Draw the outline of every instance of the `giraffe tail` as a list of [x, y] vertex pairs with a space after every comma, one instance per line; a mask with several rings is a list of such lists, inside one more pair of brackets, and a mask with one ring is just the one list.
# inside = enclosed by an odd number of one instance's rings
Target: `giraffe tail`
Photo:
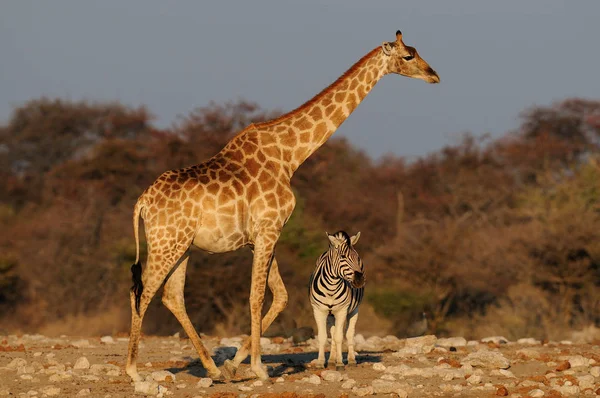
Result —
[[131, 290], [134, 294], [135, 298], [135, 305], [138, 316], [140, 313], [139, 306], [140, 308], [140, 301], [143, 290], [142, 275], [142, 269], [140, 260], [139, 229], [139, 223], [140, 213], [142, 209], [143, 205], [139, 199], [134, 208], [133, 216], [134, 236], [136, 244], [136, 261], [131, 267], [132, 278], [133, 284]]

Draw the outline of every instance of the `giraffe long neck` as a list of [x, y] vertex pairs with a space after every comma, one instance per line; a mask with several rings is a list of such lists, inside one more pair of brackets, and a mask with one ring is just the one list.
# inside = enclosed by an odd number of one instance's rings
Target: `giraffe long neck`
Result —
[[256, 125], [257, 128], [267, 128], [273, 131], [282, 151], [282, 158], [289, 164], [291, 174], [313, 153], [324, 144], [343, 122], [356, 108], [372, 89], [380, 78], [387, 73], [381, 48], [378, 47], [363, 57], [333, 83], [302, 106], [274, 120]]

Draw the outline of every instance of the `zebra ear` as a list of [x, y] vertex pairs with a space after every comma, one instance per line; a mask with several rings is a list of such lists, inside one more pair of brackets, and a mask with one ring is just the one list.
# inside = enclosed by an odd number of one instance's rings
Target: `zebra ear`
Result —
[[351, 240], [351, 243], [353, 247], [358, 241], [360, 237], [360, 230], [356, 235], [352, 236], [350, 240]]

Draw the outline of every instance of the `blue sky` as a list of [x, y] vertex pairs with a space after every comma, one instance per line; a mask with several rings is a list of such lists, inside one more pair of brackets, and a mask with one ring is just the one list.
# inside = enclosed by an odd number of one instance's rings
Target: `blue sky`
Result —
[[367, 1], [361, 0], [327, 1], [167, 1], [155, 0], [52, 1], [10, 0], [0, 2], [0, 119], [5, 122], [16, 105], [43, 95], [78, 100], [118, 100], [133, 107], [144, 104], [156, 115], [158, 126], [169, 126], [176, 118], [212, 101], [220, 102], [242, 98], [256, 102], [266, 109], [292, 110], [319, 92], [367, 52], [384, 41], [393, 41], [396, 29], [403, 30], [405, 43], [414, 46], [441, 76], [441, 84], [434, 85], [394, 75], [385, 77], [337, 132], [375, 158], [387, 153], [414, 158], [455, 142], [463, 131], [498, 136], [517, 127], [519, 112], [534, 105], [546, 105], [569, 97], [600, 98], [600, 55], [598, 40], [600, 36], [600, 1], [517, 0], [497, 1], [464, 0], [446, 1]]

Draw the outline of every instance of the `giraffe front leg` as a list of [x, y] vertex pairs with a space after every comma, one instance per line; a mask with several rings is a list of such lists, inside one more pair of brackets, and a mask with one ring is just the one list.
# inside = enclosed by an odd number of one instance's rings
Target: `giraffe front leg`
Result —
[[279, 235], [279, 230], [263, 230], [257, 238], [254, 245], [254, 252], [251, 285], [249, 303], [250, 301], [251, 323], [251, 369], [259, 379], [264, 380], [268, 379], [268, 374], [261, 361], [261, 353], [260, 340], [262, 329], [261, 318], [268, 273], [274, 256], [274, 247]]
[[318, 357], [316, 363], [316, 368], [324, 368], [325, 364], [325, 347], [327, 340], [327, 322], [328, 312], [319, 310], [319, 309], [313, 306], [313, 313], [317, 327], [317, 336], [319, 347]]
[[[277, 262], [275, 258], [273, 258], [268, 277], [268, 285], [273, 295], [273, 301], [269, 310], [262, 320], [262, 333], [264, 333], [267, 329], [286, 306], [288, 301], [288, 295], [279, 271]], [[251, 336], [244, 343], [242, 347], [237, 351], [233, 360], [226, 360], [224, 364], [224, 370], [230, 378], [234, 376], [239, 366], [247, 357], [251, 346]]]
[[348, 328], [346, 332], [346, 337], [348, 348], [348, 365], [356, 365], [356, 355], [354, 347], [355, 326], [357, 322], [358, 316], [358, 310], [356, 313], [350, 316], [348, 323]]
[[[344, 327], [347, 316], [347, 309], [346, 307], [334, 313], [335, 319], [335, 326], [333, 331], [332, 329], [332, 348], [330, 356], [330, 360], [335, 354], [335, 360], [336, 370], [343, 370], [344, 366], [342, 353], [342, 349], [343, 335]], [[335, 343], [335, 351], [334, 348], [334, 341]]]
[[165, 284], [162, 301], [165, 306], [173, 313], [180, 323], [194, 346], [205, 369], [206, 369], [208, 377], [214, 380], [221, 380], [224, 378], [220, 370], [218, 369], [209, 353], [203, 344], [190, 319], [185, 308], [184, 291], [186, 272], [189, 256], [186, 256], [179, 264], [175, 270], [170, 276]]

